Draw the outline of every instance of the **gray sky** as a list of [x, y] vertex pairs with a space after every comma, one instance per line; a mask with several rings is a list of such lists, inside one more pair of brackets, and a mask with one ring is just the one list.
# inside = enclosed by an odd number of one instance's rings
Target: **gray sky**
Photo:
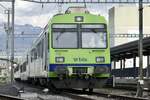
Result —
[[[15, 13], [15, 23], [18, 24], [22, 24], [20, 25], [27, 24], [32, 24], [33, 26], [37, 26], [44, 27], [46, 25], [48, 21], [54, 14], [58, 13], [58, 4], [44, 4], [42, 9], [42, 4], [33, 3], [29, 2], [22, 1], [20, 0], [16, 0], [15, 7], [16, 8]], [[107, 16], [107, 9], [111, 7], [111, 5], [106, 6], [105, 4], [87, 4], [87, 7], [89, 11], [95, 14], [100, 14], [104, 16]], [[6, 21], [7, 17], [3, 12], [3, 10], [0, 6], [0, 23]], [[82, 6], [85, 4], [79, 4], [81, 5], [77, 4], [76, 5], [74, 4], [62, 4], [62, 12], [63, 12], [70, 6]], [[9, 3], [0, 3], [2, 4], [6, 7], [11, 7], [11, 4]]]
[[[33, 26], [37, 26], [44, 27], [47, 23], [48, 21], [53, 15], [58, 13], [58, 4], [44, 4], [42, 9], [42, 4], [28, 2], [20, 0], [16, 0], [15, 5], [15, 23], [18, 24], [24, 25], [25, 24], [32, 24]], [[99, 14], [105, 16], [107, 19], [108, 15], [108, 9], [112, 7], [114, 5], [110, 4], [87, 4], [87, 7], [90, 12], [94, 14]], [[66, 9], [71, 6], [84, 6], [84, 4], [62, 4], [62, 12], [65, 12]], [[3, 12], [3, 10], [0, 6], [0, 23], [4, 22], [5, 20], [5, 23], [7, 18], [6, 16]], [[4, 5], [4, 6], [8, 8], [11, 7], [11, 3], [2, 3], [2, 2], [0, 3]]]

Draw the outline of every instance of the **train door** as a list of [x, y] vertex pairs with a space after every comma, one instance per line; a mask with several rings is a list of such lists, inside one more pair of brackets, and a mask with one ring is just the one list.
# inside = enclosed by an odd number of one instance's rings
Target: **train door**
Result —
[[47, 56], [48, 58], [47, 53], [48, 50], [47, 45], [47, 39], [48, 41], [47, 36], [47, 32], [45, 32], [43, 42], [43, 62], [42, 60], [43, 64], [43, 75], [46, 76], [47, 74]]
[[43, 56], [42, 52], [43, 54], [42, 49], [42, 41], [39, 41], [36, 47], [37, 49], [37, 58], [36, 62], [37, 72], [38, 76], [41, 76], [42, 74], [42, 54]]

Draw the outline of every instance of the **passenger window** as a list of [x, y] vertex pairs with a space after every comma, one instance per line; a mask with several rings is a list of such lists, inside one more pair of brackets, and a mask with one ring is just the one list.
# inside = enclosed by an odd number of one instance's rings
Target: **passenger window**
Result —
[[28, 62], [28, 54], [27, 56], [26, 60], [27, 58], [27, 64]]
[[34, 60], [38, 59], [37, 58], [37, 52], [35, 48], [34, 53]]
[[48, 41], [47, 39], [48, 50], [48, 52], [50, 47], [49, 46], [50, 43], [48, 42], [50, 42], [49, 37], [49, 33], [47, 33], [48, 35], [48, 39], [47, 37]]
[[40, 49], [41, 45], [41, 42], [39, 42], [37, 46], [37, 54], [38, 58], [41, 57], [40, 50], [41, 52], [41, 47]]
[[42, 39], [42, 43], [40, 44], [42, 44], [41, 49], [41, 58], [43, 58], [44, 46], [44, 39]]

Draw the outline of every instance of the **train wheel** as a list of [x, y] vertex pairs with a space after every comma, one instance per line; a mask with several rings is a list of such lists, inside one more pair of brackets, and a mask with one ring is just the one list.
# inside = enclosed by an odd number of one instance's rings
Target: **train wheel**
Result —
[[54, 86], [51, 82], [48, 82], [48, 87], [50, 91], [51, 92], [56, 94], [60, 94], [62, 91], [62, 89], [59, 89]]
[[82, 90], [84, 93], [87, 89], [88, 88], [83, 88]]
[[45, 86], [46, 84], [46, 80], [44, 79], [39, 79], [39, 82], [41, 86]]
[[92, 93], [93, 92], [93, 88], [89, 88], [89, 92]]

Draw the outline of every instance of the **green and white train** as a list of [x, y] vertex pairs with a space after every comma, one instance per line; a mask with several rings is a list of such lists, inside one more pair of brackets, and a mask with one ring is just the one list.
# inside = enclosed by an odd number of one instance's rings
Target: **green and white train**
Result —
[[110, 76], [110, 66], [111, 68], [110, 59], [110, 48], [109, 33], [107, 27], [106, 19], [103, 16], [90, 14], [86, 9], [81, 7], [79, 8], [75, 8], [71, 7], [63, 14], [58, 14], [54, 16], [48, 23], [44, 30], [40, 36], [33, 44], [31, 48], [26, 55], [26, 59], [15, 71], [16, 76], [15, 79], [26, 80], [34, 83], [47, 84], [48, 86], [52, 86], [58, 88], [83, 88], [83, 89], [87, 88], [91, 90], [95, 88], [103, 87], [107, 80]]

